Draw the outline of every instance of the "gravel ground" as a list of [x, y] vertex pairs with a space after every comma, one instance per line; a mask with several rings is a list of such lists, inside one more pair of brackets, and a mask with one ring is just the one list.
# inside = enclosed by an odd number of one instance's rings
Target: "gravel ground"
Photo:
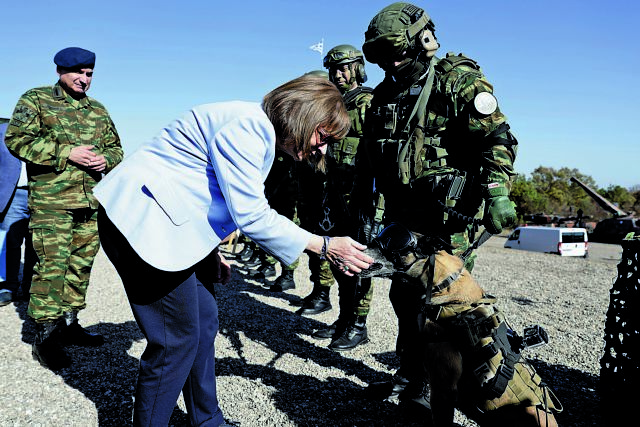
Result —
[[[318, 341], [309, 337], [313, 330], [333, 322], [337, 316], [336, 309], [311, 318], [298, 316], [292, 303], [311, 291], [305, 259], [295, 273], [297, 289], [284, 293], [270, 294], [238, 264], [231, 284], [217, 288], [221, 327], [216, 346], [219, 400], [226, 417], [241, 421], [242, 427], [263, 426], [415, 426], [423, 424], [401, 414], [394, 403], [370, 402], [363, 398], [362, 391], [368, 382], [387, 380], [399, 365], [394, 353], [396, 320], [388, 300], [389, 280], [374, 279], [376, 290], [368, 325], [371, 342], [347, 353], [335, 353], [325, 348], [329, 341]], [[517, 331], [531, 324], [543, 324], [552, 339], [549, 345], [527, 351], [526, 355], [563, 403], [565, 410], [557, 417], [561, 426], [600, 426], [598, 385], [599, 363], [602, 351], [605, 314], [609, 303], [609, 290], [616, 277], [622, 248], [617, 245], [591, 244], [591, 256], [586, 259], [503, 249], [504, 238], [494, 237], [480, 248], [474, 276], [486, 290], [499, 298], [498, 305]], [[0, 309], [0, 426], [129, 426], [139, 358], [146, 343], [136, 325], [117, 275], [101, 251], [94, 266], [88, 298], [88, 308], [80, 314], [81, 323], [91, 331], [104, 334], [108, 342], [99, 349], [71, 347], [73, 366], [55, 373], [43, 368], [31, 358], [34, 328], [26, 318], [26, 303], [14, 303]], [[182, 403], [178, 402], [170, 425], [183, 426], [188, 425]], [[477, 425], [457, 412], [455, 421], [464, 426]], [[335, 307], [338, 302], [337, 287], [333, 287], [331, 297]]]

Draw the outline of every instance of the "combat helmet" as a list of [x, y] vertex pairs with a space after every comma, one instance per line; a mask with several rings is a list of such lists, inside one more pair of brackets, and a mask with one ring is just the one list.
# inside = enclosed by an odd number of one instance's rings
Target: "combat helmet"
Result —
[[436, 26], [423, 9], [409, 3], [397, 2], [382, 9], [371, 21], [365, 34], [365, 41], [362, 48], [367, 61], [377, 64], [387, 71], [385, 66], [395, 58], [405, 57], [405, 63], [397, 67], [394, 74], [406, 77], [415, 73], [416, 60], [423, 63], [428, 63], [431, 56], [433, 56], [439, 45], [434, 37], [428, 50], [419, 37], [423, 30], [429, 30], [432, 36]]
[[328, 52], [323, 61], [324, 67], [328, 69], [333, 66], [346, 64], [356, 62], [358, 64], [355, 70], [358, 83], [362, 84], [362, 83], [366, 82], [367, 78], [364, 66], [364, 56], [362, 52], [352, 45], [346, 44], [342, 44], [334, 47]]

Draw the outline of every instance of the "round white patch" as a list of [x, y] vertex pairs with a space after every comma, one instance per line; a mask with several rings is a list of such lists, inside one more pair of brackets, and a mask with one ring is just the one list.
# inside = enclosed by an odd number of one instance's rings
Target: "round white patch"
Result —
[[487, 92], [481, 92], [475, 97], [474, 102], [475, 107], [478, 112], [485, 115], [489, 115], [496, 111], [497, 107], [497, 100], [491, 93]]

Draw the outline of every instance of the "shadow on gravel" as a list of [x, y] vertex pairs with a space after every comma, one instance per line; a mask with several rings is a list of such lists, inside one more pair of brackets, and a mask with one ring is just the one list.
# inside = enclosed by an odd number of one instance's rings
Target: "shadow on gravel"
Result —
[[606, 424], [602, 418], [602, 412], [600, 395], [598, 391], [599, 383], [599, 377], [595, 375], [561, 365], [552, 365], [540, 360], [530, 360], [538, 373], [554, 391], [564, 408], [563, 412], [557, 415], [557, 419], [560, 426], [569, 427], [601, 426]]
[[[134, 342], [145, 339], [133, 320], [118, 324], [110, 323], [100, 323], [86, 328], [91, 332], [104, 335], [106, 342], [102, 347], [86, 347], [70, 346], [66, 348], [72, 359], [72, 367], [54, 372], [70, 386], [78, 390], [94, 403], [98, 415], [99, 427], [126, 427], [132, 425], [133, 400], [140, 360], [129, 355], [128, 351]], [[27, 302], [16, 303], [16, 310], [22, 320], [22, 340], [31, 345], [34, 341], [35, 329], [33, 322], [26, 314]], [[176, 406], [169, 426], [188, 426], [186, 414]]]
[[216, 294], [220, 315], [220, 333], [228, 338], [238, 353], [242, 358], [243, 352], [238, 332], [241, 332], [253, 341], [261, 343], [276, 354], [271, 364], [284, 355], [289, 354], [304, 359], [308, 359], [323, 367], [334, 367], [365, 382], [375, 381], [381, 376], [380, 372], [369, 367], [360, 361], [346, 357], [339, 353], [327, 349], [330, 340], [305, 340], [300, 336], [309, 336], [314, 330], [328, 326], [312, 317], [301, 316], [286, 310], [281, 310], [262, 303], [253, 295], [264, 295], [294, 302], [298, 298], [283, 292], [273, 293], [261, 286], [245, 281], [239, 280], [235, 286], [216, 286]]
[[[273, 398], [277, 409], [285, 413], [294, 424], [302, 426], [334, 425], [365, 426], [415, 426], [410, 419], [400, 417], [396, 405], [388, 402], [375, 402], [364, 398], [362, 385], [349, 379], [341, 378], [329, 378], [324, 381], [309, 375], [295, 375], [275, 368], [276, 362], [285, 355], [291, 355], [324, 367], [337, 369], [366, 383], [387, 380], [390, 376], [368, 366], [361, 361], [327, 349], [329, 340], [305, 340], [314, 330], [327, 326], [311, 317], [300, 316], [291, 311], [278, 309], [261, 302], [255, 296], [266, 295], [292, 302], [298, 301], [299, 297], [285, 293], [273, 293], [251, 280], [237, 280], [233, 286], [216, 286], [216, 296], [220, 313], [220, 334], [228, 338], [241, 359], [225, 358], [215, 360], [217, 376], [235, 376], [259, 381], [276, 389]], [[275, 354], [269, 363], [259, 365], [248, 363], [245, 358], [246, 351], [243, 347], [240, 332], [252, 341], [260, 343]], [[384, 353], [379, 356], [392, 366], [397, 366], [396, 354]], [[234, 270], [241, 278], [252, 279], [239, 269]]]
[[363, 398], [361, 386], [345, 378], [329, 378], [323, 381], [308, 375], [295, 375], [278, 370], [268, 365], [248, 364], [244, 361], [234, 358], [216, 359], [217, 376], [238, 376], [261, 383], [276, 389], [272, 397], [278, 410], [286, 413], [291, 422], [296, 425], [313, 427], [322, 425], [337, 426], [416, 426], [424, 425], [400, 415], [395, 404], [387, 402], [374, 402]]

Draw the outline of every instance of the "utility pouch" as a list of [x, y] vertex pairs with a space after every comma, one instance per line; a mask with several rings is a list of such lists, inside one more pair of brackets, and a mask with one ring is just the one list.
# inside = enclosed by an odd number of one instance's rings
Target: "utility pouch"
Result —
[[346, 137], [334, 145], [333, 150], [333, 154], [339, 164], [344, 164], [352, 166], [355, 164], [355, 158], [360, 139], [355, 137]]
[[373, 114], [376, 125], [381, 124], [381, 127], [376, 126], [380, 131], [379, 135], [383, 135], [387, 138], [391, 138], [395, 131], [397, 125], [398, 115], [398, 108], [397, 104], [389, 104], [377, 107], [372, 113]]

